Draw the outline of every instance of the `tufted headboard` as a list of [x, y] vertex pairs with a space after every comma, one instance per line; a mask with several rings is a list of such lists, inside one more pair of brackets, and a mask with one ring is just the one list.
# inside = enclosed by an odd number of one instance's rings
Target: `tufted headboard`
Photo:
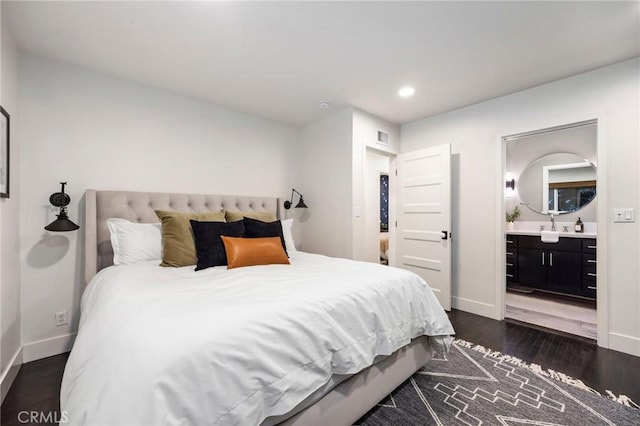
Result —
[[154, 210], [168, 210], [199, 213], [223, 210], [247, 212], [267, 211], [273, 214], [276, 218], [280, 219], [280, 202], [278, 198], [272, 197], [261, 197], [222, 195], [167, 193], [134, 192], [124, 191], [105, 191], [87, 190], [85, 194], [86, 221], [85, 226], [85, 286], [94, 275], [102, 269], [113, 264], [113, 252], [106, 222], [107, 218], [123, 218], [133, 222], [148, 223], [159, 222]]

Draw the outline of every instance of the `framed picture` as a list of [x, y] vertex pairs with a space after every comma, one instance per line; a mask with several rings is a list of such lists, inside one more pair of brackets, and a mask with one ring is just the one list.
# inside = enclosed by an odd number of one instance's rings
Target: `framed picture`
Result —
[[9, 169], [10, 163], [9, 159], [10, 137], [10, 117], [6, 110], [0, 106], [0, 182], [0, 198], [9, 198]]

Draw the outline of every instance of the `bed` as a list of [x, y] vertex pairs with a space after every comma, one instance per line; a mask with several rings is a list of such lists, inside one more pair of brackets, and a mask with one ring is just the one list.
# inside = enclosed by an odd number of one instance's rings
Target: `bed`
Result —
[[389, 233], [385, 231], [386, 232], [380, 232], [380, 257], [381, 263], [386, 264], [388, 264], [389, 260], [389, 252], [388, 254], [389, 246]]
[[73, 424], [228, 424], [347, 425], [353, 423], [430, 359], [434, 351], [445, 351], [454, 330], [430, 289], [413, 273], [379, 265], [289, 251], [291, 265], [269, 265], [229, 270], [217, 267], [195, 272], [192, 267], [162, 268], [156, 263], [110, 267], [114, 257], [105, 220], [119, 217], [133, 222], [156, 223], [155, 209], [202, 213], [224, 209], [245, 212], [267, 211], [280, 218], [280, 202], [277, 198], [186, 194], [171, 194], [88, 190], [86, 194], [85, 257], [85, 277], [88, 285], [82, 299], [80, 328], [65, 371], [61, 391], [61, 408]]

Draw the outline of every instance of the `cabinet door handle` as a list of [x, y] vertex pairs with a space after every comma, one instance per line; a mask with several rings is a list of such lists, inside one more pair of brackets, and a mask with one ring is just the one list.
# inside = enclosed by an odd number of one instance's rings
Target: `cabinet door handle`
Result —
[[513, 244], [513, 241], [511, 240], [506, 240], [506, 243], [511, 244]]
[[587, 273], [588, 276], [597, 277], [597, 274], [593, 273]]
[[594, 286], [587, 286], [588, 289], [592, 290], [596, 290], [598, 288]]
[[513, 275], [509, 274], [506, 274], [506, 277], [511, 278], [513, 278]]
[[553, 266], [553, 255], [554, 254], [550, 253], [550, 266]]
[[507, 255], [512, 256], [513, 256], [513, 252], [506, 252]]
[[588, 245], [587, 248], [591, 249], [595, 249], [598, 247], [593, 245]]
[[590, 263], [597, 263], [597, 262], [596, 260], [588, 259], [587, 262]]
[[545, 263], [545, 254], [546, 253], [542, 252], [542, 264], [544, 267]]
[[511, 263], [506, 263], [506, 266], [513, 266], [513, 264]]

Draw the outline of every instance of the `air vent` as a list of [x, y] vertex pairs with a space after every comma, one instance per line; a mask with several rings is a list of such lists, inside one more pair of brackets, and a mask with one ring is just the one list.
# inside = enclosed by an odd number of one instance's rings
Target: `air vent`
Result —
[[377, 142], [383, 144], [388, 145], [389, 143], [389, 134], [379, 130], [377, 132]]

